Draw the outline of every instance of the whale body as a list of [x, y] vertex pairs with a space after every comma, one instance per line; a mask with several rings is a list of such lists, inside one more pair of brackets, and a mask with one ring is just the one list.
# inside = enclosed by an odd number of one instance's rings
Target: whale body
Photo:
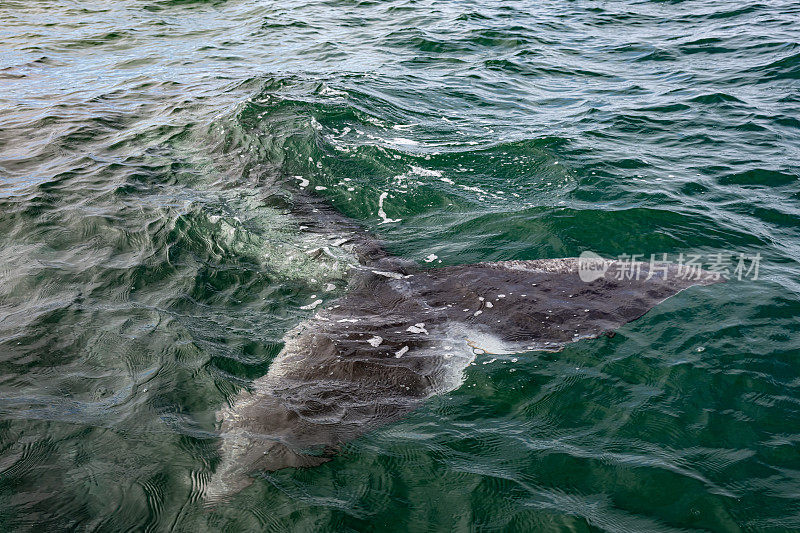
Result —
[[613, 332], [616, 328], [640, 317], [658, 303], [691, 286], [721, 281], [706, 271], [696, 271], [687, 277], [676, 264], [604, 262], [609, 274], [585, 282], [580, 258], [493, 262], [425, 269], [385, 252], [376, 239], [317, 199], [307, 198], [293, 206], [292, 211], [312, 223], [311, 231], [322, 231], [345, 239], [360, 263], [354, 270], [346, 294], [284, 335], [285, 346], [267, 372], [217, 413], [220, 437], [220, 461], [205, 488], [206, 503], [220, 502], [251, 484], [254, 473], [292, 467], [312, 467], [333, 459], [341, 445], [379, 426], [396, 421], [420, 405], [427, 398], [457, 389], [463, 381], [463, 370], [480, 354], [507, 354], [537, 350], [558, 351], [568, 343]]

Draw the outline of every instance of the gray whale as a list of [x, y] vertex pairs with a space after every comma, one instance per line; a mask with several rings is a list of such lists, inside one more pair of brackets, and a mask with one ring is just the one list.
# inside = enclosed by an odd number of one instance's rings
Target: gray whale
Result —
[[[630, 279], [606, 275], [590, 282], [581, 281], [579, 258], [495, 262], [425, 269], [385, 252], [377, 240], [317, 198], [296, 194], [290, 210], [313, 230], [344, 241], [360, 263], [354, 270], [346, 294], [286, 334], [284, 347], [267, 372], [217, 413], [220, 436], [220, 460], [203, 493], [207, 504], [222, 501], [251, 484], [254, 473], [292, 467], [311, 467], [330, 461], [342, 444], [379, 426], [396, 421], [431, 396], [453, 390], [461, 385], [463, 371], [475, 357], [485, 353], [511, 353], [539, 350], [557, 351], [568, 343], [613, 332], [616, 328], [640, 317], [658, 303], [691, 286], [709, 284], [720, 280], [702, 270], [690, 279], [678, 275], [677, 265], [638, 263], [639, 275]], [[626, 266], [607, 261], [610, 273]]]

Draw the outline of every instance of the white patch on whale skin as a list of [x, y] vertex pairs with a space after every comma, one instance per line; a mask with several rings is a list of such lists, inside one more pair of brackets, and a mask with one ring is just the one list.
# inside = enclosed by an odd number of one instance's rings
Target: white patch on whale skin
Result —
[[527, 351], [527, 347], [520, 344], [503, 341], [500, 337], [473, 329], [467, 329], [465, 328], [458, 332], [464, 343], [472, 349], [477, 351], [481, 354], [504, 355], [512, 354]]
[[376, 270], [372, 270], [372, 273], [393, 279], [401, 279], [409, 277], [412, 277], [409, 275], [405, 275], [398, 273], [394, 272], [380, 271]]
[[367, 340], [368, 343], [374, 347], [378, 347], [383, 342], [383, 338], [380, 336], [377, 336], [377, 335]]
[[399, 358], [410, 350], [408, 346], [403, 346], [401, 349], [396, 352], [395, 353], [395, 358]]
[[473, 347], [477, 344], [485, 348], [484, 353], [513, 353], [513, 351], [504, 351], [509, 347], [498, 337], [480, 332], [468, 325], [458, 322], [449, 322], [441, 332], [431, 332], [433, 336], [440, 337], [441, 342], [436, 345], [434, 349], [438, 355], [442, 356], [445, 362], [442, 366], [437, 385], [430, 392], [429, 397], [450, 392], [457, 389], [463, 385], [465, 378], [464, 371], [474, 362], [477, 354]]
[[418, 323], [413, 326], [409, 326], [406, 330], [407, 332], [416, 333], [423, 333], [428, 334], [428, 331], [424, 328], [425, 324], [423, 323]]

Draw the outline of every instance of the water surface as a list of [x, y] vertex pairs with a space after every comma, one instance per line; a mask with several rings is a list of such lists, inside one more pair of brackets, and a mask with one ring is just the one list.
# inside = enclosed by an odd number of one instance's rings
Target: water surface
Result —
[[[800, 43], [800, 6], [791, 1], [421, 1], [407, 0], [39, 1], [0, 3], [0, 520], [3, 530], [535, 531], [791, 531], [800, 529]], [[345, 274], [335, 261], [305, 254], [320, 243], [288, 215], [279, 197], [305, 185], [380, 237], [394, 254], [434, 266], [501, 260], [575, 256], [588, 249], [612, 258], [624, 254], [761, 254], [759, 277], [683, 292], [610, 338], [579, 342], [556, 354], [535, 352], [475, 361], [458, 390], [431, 400], [407, 418], [349, 444], [341, 457], [318, 468], [268, 473], [225, 505], [204, 510], [200, 491], [219, 460], [213, 412], [268, 369], [284, 334], [312, 312], [302, 309], [330, 283], [343, 288]]]

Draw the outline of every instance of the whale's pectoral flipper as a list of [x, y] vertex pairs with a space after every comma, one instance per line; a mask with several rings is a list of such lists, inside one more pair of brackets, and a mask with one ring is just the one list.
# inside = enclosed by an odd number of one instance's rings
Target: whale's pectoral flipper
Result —
[[408, 268], [408, 264], [381, 257], [379, 261], [363, 268], [351, 284], [349, 293], [287, 334], [283, 351], [275, 358], [267, 374], [220, 412], [221, 460], [206, 490], [206, 500], [218, 500], [248, 485], [253, 471], [313, 466], [329, 460], [325, 453], [377, 426], [397, 420], [429, 396], [458, 388], [464, 370], [477, 354], [560, 349], [569, 342], [606, 333], [640, 317], [659, 302], [693, 285], [704, 285], [718, 281], [709, 272], [697, 271], [688, 277], [676, 265], [608, 262], [603, 265], [607, 274], [591, 281], [581, 273], [581, 264], [577, 258], [473, 264], [424, 270]]

